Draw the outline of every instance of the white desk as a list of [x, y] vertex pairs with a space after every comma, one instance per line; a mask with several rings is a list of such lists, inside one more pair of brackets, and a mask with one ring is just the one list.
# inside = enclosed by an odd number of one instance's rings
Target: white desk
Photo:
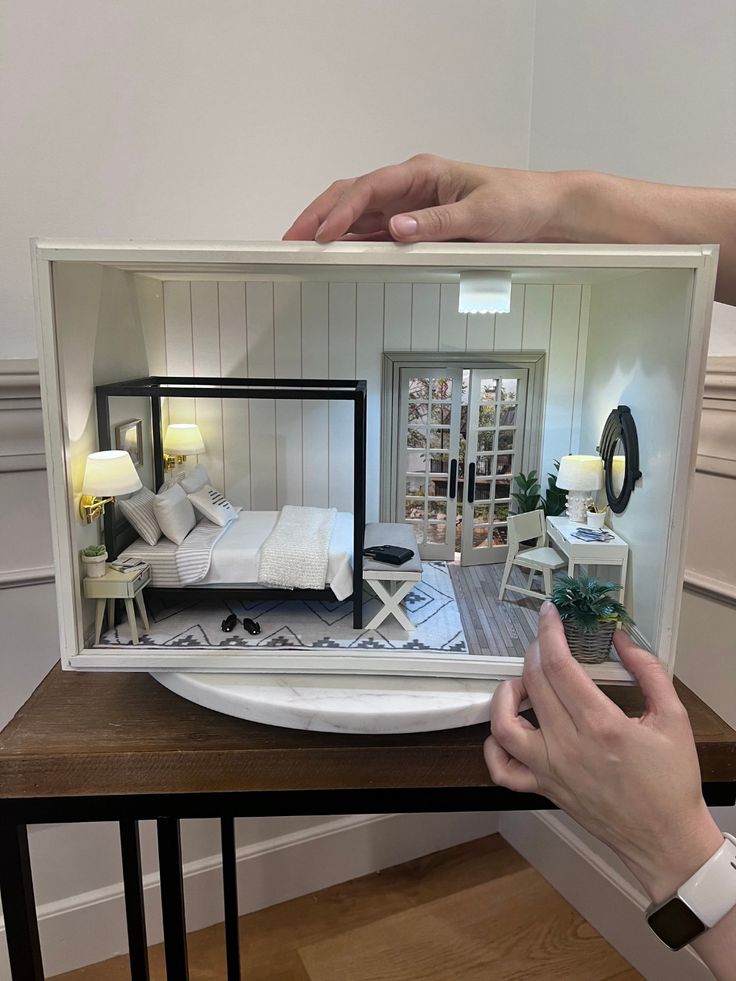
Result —
[[621, 587], [620, 593], [616, 598], [624, 602], [625, 587], [629, 548], [628, 544], [610, 529], [605, 529], [613, 536], [612, 540], [604, 542], [586, 542], [571, 535], [578, 527], [585, 527], [565, 516], [556, 516], [546, 518], [547, 529], [550, 541], [568, 559], [568, 574], [574, 577], [576, 565], [590, 565], [613, 566], [620, 568], [619, 580]]

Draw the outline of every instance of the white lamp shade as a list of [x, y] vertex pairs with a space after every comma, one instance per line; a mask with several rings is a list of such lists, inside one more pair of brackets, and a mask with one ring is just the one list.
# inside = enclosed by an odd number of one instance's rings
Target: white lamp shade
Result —
[[133, 493], [143, 486], [129, 453], [121, 450], [110, 450], [91, 453], [87, 458], [81, 494], [99, 497], [112, 497]]
[[164, 450], [169, 453], [179, 455], [197, 454], [205, 452], [205, 447], [198, 424], [180, 423], [178, 424], [171, 424], [167, 427], [163, 443]]
[[462, 271], [460, 275], [459, 298], [459, 313], [466, 314], [485, 314], [506, 313], [510, 312], [511, 302], [511, 273], [506, 271], [482, 270]]
[[603, 485], [603, 462], [600, 456], [586, 455], [571, 455], [562, 457], [557, 478], [557, 487], [568, 490], [590, 491], [599, 490]]

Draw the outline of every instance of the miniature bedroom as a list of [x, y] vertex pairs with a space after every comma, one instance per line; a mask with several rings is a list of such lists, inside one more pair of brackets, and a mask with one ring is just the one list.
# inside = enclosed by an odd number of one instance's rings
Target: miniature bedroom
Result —
[[60, 614], [65, 667], [108, 670], [339, 673], [440, 676], [494, 680], [519, 673], [545, 595], [568, 609], [570, 648], [598, 681], [628, 680], [610, 645], [614, 629], [626, 629], [669, 664], [678, 609], [683, 524], [707, 331], [704, 303], [711, 261], [706, 248], [449, 245], [435, 246], [262, 244], [142, 246], [40, 244], [37, 248], [49, 443], [52, 448]]

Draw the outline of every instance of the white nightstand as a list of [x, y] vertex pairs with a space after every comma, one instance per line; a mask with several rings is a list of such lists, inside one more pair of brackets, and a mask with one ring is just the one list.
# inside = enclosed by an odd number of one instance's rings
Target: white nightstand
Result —
[[133, 644], [139, 644], [134, 602], [137, 606], [145, 629], [150, 629], [142, 591], [150, 581], [150, 566], [146, 565], [127, 572], [121, 572], [113, 569], [108, 565], [105, 575], [99, 578], [84, 578], [84, 593], [87, 598], [96, 599], [95, 634], [95, 644], [99, 644], [106, 601], [108, 614], [108, 628], [114, 627], [114, 601], [121, 598], [125, 603]]

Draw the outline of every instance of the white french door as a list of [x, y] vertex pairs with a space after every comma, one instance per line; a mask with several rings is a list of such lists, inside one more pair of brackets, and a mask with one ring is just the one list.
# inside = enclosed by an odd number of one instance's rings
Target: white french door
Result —
[[522, 470], [528, 379], [528, 369], [515, 366], [489, 365], [481, 367], [415, 365], [399, 371], [398, 432], [394, 445], [398, 448], [398, 470], [396, 516], [413, 527], [423, 558], [453, 560], [459, 552], [461, 563], [469, 565], [505, 561], [507, 550], [507, 520], [511, 505], [512, 479]]

